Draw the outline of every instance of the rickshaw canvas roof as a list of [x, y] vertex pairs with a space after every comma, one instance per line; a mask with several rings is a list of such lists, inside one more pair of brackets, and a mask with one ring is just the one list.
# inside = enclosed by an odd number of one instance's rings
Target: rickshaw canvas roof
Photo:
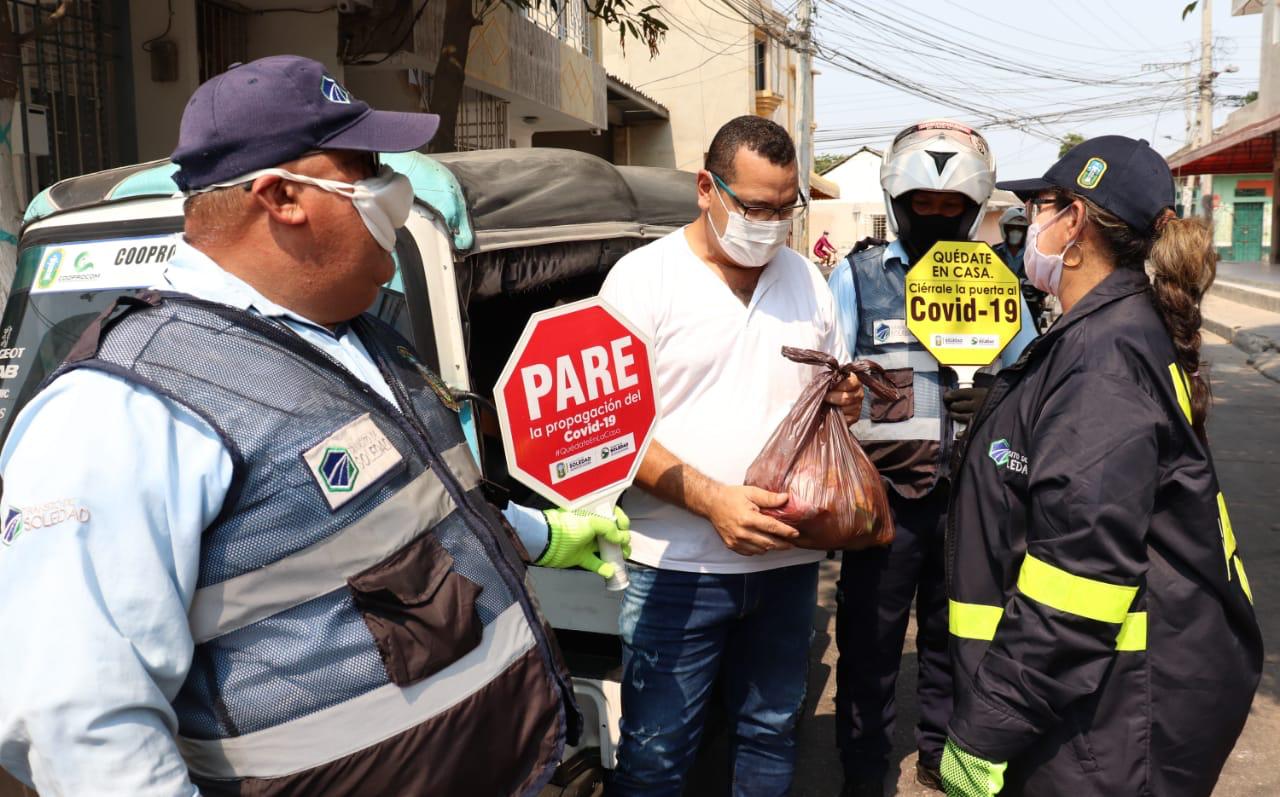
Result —
[[[449, 230], [455, 251], [480, 252], [553, 243], [621, 238], [656, 238], [696, 217], [697, 212], [693, 173], [646, 167], [617, 167], [593, 155], [562, 149], [528, 148], [469, 152], [427, 156], [416, 152], [381, 155], [384, 161], [410, 178], [417, 200], [431, 209]], [[29, 203], [23, 225], [60, 213], [134, 198], [176, 196], [177, 188], [170, 177], [177, 168], [169, 161], [159, 160], [66, 179], [42, 191]]]

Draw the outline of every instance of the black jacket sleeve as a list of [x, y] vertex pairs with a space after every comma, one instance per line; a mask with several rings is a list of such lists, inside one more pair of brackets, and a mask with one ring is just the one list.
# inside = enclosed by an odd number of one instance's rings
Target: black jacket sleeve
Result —
[[1116, 650], [1123, 627], [1127, 646], [1135, 643], [1146, 627], [1129, 616], [1147, 570], [1145, 537], [1152, 514], [1158, 478], [1159, 431], [1164, 415], [1152, 397], [1136, 384], [1113, 376], [1083, 372], [1068, 377], [1046, 401], [1032, 431], [1029, 451], [1027, 547], [1017, 583], [992, 641], [976, 672], [972, 690], [958, 695], [950, 733], [964, 749], [989, 761], [1007, 762], [1062, 719], [1064, 710], [1074, 701], [1097, 690]]

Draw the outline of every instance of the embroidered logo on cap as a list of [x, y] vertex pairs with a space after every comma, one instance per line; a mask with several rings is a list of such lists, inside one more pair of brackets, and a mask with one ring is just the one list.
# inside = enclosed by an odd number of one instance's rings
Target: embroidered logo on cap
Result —
[[344, 426], [303, 454], [303, 459], [331, 509], [336, 510], [375, 483], [403, 461], [403, 457], [393, 444], [374, 422], [370, 414], [366, 413]]
[[338, 104], [351, 104], [351, 94], [334, 79], [330, 75], [325, 75], [322, 79], [321, 87], [322, 93], [326, 100]]
[[1097, 157], [1093, 157], [1088, 160], [1078, 176], [1076, 181], [1078, 185], [1086, 189], [1092, 189], [1096, 188], [1108, 167], [1107, 163], [1102, 159]]

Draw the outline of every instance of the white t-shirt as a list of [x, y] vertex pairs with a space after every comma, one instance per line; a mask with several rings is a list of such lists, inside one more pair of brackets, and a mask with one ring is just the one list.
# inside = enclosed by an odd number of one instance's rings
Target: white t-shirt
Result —
[[[849, 357], [838, 329], [832, 294], [817, 269], [796, 252], [786, 247], [765, 267], [749, 305], [745, 307], [720, 277], [691, 250], [683, 228], [624, 257], [611, 271], [599, 294], [652, 340], [662, 411], [655, 438], [677, 457], [712, 479], [728, 484], [742, 484], [748, 468], [818, 369], [789, 361], [780, 354], [783, 346], [823, 350], [845, 363]], [[632, 523], [632, 560], [648, 566], [692, 572], [737, 573], [767, 570], [820, 560], [822, 552], [794, 549], [749, 557], [728, 550], [710, 522], [636, 487], [627, 492], [622, 504]]]

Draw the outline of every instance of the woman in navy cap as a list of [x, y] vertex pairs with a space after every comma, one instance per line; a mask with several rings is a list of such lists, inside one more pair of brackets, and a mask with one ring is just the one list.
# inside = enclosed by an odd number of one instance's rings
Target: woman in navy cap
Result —
[[1026, 272], [1032, 283], [1059, 298], [1065, 314], [1015, 365], [1002, 371], [966, 435], [954, 482], [948, 533], [948, 585], [956, 702], [941, 770], [948, 794], [981, 797], [993, 795], [1209, 795], [1247, 717], [1260, 674], [1263, 650], [1247, 578], [1209, 451], [1205, 423], [1211, 396], [1200, 354], [1200, 302], [1216, 273], [1210, 228], [1200, 220], [1174, 218], [1173, 179], [1164, 159], [1144, 141], [1108, 135], [1081, 143], [1038, 179], [1000, 183], [1027, 200]]

